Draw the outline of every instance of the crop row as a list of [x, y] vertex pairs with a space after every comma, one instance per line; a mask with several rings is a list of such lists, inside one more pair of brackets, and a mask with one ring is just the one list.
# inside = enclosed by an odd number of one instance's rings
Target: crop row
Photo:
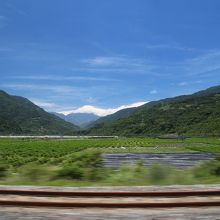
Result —
[[70, 140], [33, 140], [27, 139], [23, 140], [13, 139], [0, 139], [0, 161], [5, 164], [11, 167], [18, 167], [24, 165], [28, 163], [35, 162], [42, 164], [50, 163], [51, 164], [58, 164], [62, 163], [67, 160], [70, 161], [74, 154], [79, 151], [92, 149], [99, 150], [103, 152], [175, 152], [190, 152], [195, 151], [216, 152], [220, 152], [220, 140], [216, 138], [203, 139], [199, 138], [198, 139], [174, 140], [147, 138], [112, 138], [110, 139], [92, 139]]

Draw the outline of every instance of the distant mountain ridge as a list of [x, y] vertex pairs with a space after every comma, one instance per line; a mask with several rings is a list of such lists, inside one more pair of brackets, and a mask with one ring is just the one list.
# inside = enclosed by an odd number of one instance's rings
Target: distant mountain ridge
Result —
[[54, 114], [61, 118], [82, 128], [84, 128], [86, 127], [93, 122], [100, 118], [99, 116], [92, 113], [71, 113], [67, 115], [65, 115], [61, 113], [52, 113]]
[[[178, 134], [193, 135], [220, 135], [220, 86], [216, 86], [208, 89], [197, 92], [191, 95], [186, 95], [150, 102], [141, 106], [136, 108], [132, 113], [125, 117], [118, 118], [109, 122], [107, 121], [95, 123], [93, 127], [90, 127], [87, 133], [91, 134], [102, 135], [152, 135]], [[114, 114], [110, 116], [114, 119]]]
[[[68, 116], [72, 123], [66, 121], [65, 115], [59, 114], [59, 117], [45, 111], [25, 98], [17, 96], [10, 95], [5, 92], [0, 90], [0, 135], [18, 134], [27, 135], [74, 135], [79, 134], [100, 135], [114, 135], [137, 136], [152, 136], [172, 134], [182, 135], [203, 136], [211, 135], [220, 136], [220, 86], [216, 86], [208, 89], [197, 92], [191, 95], [184, 95], [150, 102], [139, 107], [123, 109], [113, 114], [96, 119], [99, 117], [93, 114], [73, 113]], [[78, 127], [73, 124], [73, 120], [85, 129], [80, 131]], [[96, 120], [89, 127], [88, 125], [92, 120]]]
[[22, 97], [10, 95], [0, 89], [0, 134], [3, 135], [15, 134], [17, 135], [21, 134], [34, 135], [73, 135], [78, 129], [78, 127], [72, 124], [65, 121], [60, 118], [45, 111], [27, 99]]
[[110, 123], [114, 121], [122, 118], [125, 117], [129, 116], [130, 114], [135, 112], [138, 108], [136, 107], [132, 107], [134, 108], [128, 108], [120, 110], [113, 114], [108, 115], [103, 117], [101, 117], [92, 123], [90, 123], [88, 127], [92, 127], [98, 124], [105, 123]]

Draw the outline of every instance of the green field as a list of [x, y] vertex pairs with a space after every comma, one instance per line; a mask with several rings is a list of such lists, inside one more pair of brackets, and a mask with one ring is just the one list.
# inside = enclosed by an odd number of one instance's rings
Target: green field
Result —
[[[198, 138], [176, 139], [142, 138], [112, 138], [108, 139], [89, 139], [59, 140], [17, 139], [0, 139], [0, 184], [16, 184], [61, 185], [99, 185], [112, 184], [110, 185], [130, 184], [134, 185], [138, 184], [155, 184], [145, 174], [150, 172], [140, 164], [132, 166], [123, 167], [118, 171], [108, 170], [102, 167], [100, 153], [105, 152], [154, 152], [158, 153], [169, 152], [213, 152], [220, 153], [220, 138]], [[210, 170], [210, 166], [216, 167], [216, 164], [212, 165], [208, 164], [206, 166], [210, 173], [207, 174], [203, 167], [205, 178], [198, 181], [207, 182], [219, 182], [219, 177], [214, 175], [215, 171]], [[196, 173], [197, 177], [193, 176], [192, 171], [187, 170], [178, 172], [173, 170], [173, 176], [184, 172], [185, 180], [189, 180], [189, 183], [194, 183], [198, 177], [198, 169]], [[168, 175], [170, 168], [167, 169], [158, 167], [152, 172], [164, 172]], [[140, 172], [134, 182], [135, 173], [138, 169]], [[171, 182], [165, 181], [157, 183], [168, 184]], [[169, 180], [176, 178], [170, 176]], [[128, 177], [134, 180], [131, 181]]]
[[220, 152], [220, 138], [190, 138], [182, 140], [170, 139], [146, 138], [112, 138], [108, 139], [96, 139], [58, 140], [48, 140], [26, 139], [0, 139], [0, 161], [3, 163], [15, 168], [27, 164], [31, 162], [35, 162], [43, 164], [59, 164], [64, 162], [77, 152], [125, 152], [139, 152], [154, 153], [177, 152]]

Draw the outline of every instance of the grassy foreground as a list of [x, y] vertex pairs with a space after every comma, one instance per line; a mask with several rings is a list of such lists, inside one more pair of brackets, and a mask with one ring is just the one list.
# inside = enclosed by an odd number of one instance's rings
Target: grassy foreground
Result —
[[167, 184], [187, 184], [210, 183], [220, 183], [220, 159], [216, 157], [216, 160], [205, 163], [189, 169], [180, 170], [167, 166], [161, 166], [156, 164], [149, 168], [144, 168], [141, 162], [134, 165], [124, 165], [118, 170], [114, 170], [103, 168], [100, 153], [105, 152], [155, 152], [159, 153], [168, 152], [213, 152], [220, 153], [220, 138], [191, 138], [179, 140], [173, 140], [153, 138], [113, 138], [111, 139], [93, 139], [71, 140], [60, 140], [0, 139], [0, 184], [56, 185], [75, 186], [102, 185], [138, 185]]

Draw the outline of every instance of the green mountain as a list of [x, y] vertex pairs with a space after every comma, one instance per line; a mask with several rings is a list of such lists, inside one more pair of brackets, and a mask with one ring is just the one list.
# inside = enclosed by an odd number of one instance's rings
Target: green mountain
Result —
[[65, 121], [54, 115], [48, 113], [25, 98], [17, 96], [12, 96], [3, 91], [0, 91], [0, 134], [6, 135], [7, 134], [14, 134], [21, 135], [25, 134], [36, 135], [56, 135], [54, 134], [61, 135], [67, 134], [69, 135], [74, 134], [78, 127], [70, 123]]
[[177, 134], [180, 135], [220, 135], [220, 86], [216, 86], [190, 95], [187, 95], [150, 102], [142, 106], [137, 108], [134, 112], [129, 115], [110, 122], [111, 123], [105, 122], [96, 124], [88, 130], [88, 134], [105, 135], [155, 135]]

